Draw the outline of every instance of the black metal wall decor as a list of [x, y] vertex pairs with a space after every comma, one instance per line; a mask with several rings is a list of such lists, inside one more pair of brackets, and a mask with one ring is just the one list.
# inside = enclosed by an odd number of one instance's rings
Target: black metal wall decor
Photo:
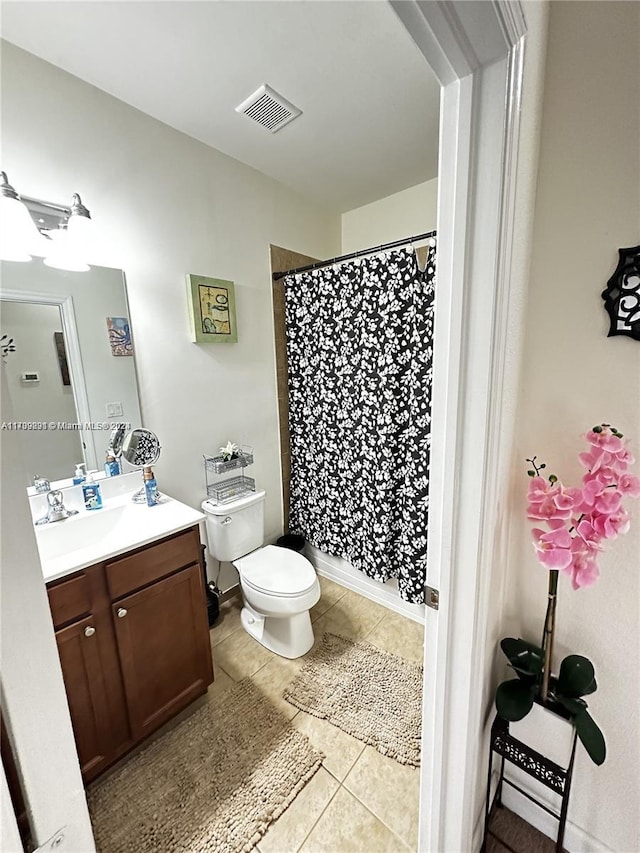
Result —
[[610, 318], [610, 328], [607, 336], [620, 335], [626, 335], [640, 341], [640, 245], [629, 248], [620, 248], [618, 265], [614, 273], [607, 283], [607, 287], [602, 293], [602, 298]]

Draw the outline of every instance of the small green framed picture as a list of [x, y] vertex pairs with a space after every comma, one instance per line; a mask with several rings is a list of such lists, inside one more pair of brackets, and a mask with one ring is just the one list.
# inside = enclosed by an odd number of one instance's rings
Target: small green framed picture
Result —
[[196, 275], [187, 274], [189, 311], [191, 327], [192, 341], [199, 343], [237, 343], [234, 282], [230, 281]]

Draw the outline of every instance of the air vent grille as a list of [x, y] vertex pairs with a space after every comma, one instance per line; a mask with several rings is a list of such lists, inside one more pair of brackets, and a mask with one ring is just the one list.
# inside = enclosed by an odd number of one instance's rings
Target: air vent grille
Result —
[[265, 84], [258, 88], [252, 95], [236, 108], [236, 112], [244, 114], [274, 133], [279, 130], [291, 121], [301, 115], [301, 111], [269, 86]]

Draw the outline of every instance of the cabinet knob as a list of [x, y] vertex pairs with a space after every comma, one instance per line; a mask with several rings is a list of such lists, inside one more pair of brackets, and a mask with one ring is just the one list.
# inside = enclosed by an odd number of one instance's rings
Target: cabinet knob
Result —
[[128, 611], [124, 608], [119, 608], [117, 612], [117, 617], [122, 618], [126, 616]]
[[96, 633], [96, 629], [95, 628], [91, 626], [87, 626], [84, 631], [84, 633], [86, 637], [90, 637], [94, 635]]

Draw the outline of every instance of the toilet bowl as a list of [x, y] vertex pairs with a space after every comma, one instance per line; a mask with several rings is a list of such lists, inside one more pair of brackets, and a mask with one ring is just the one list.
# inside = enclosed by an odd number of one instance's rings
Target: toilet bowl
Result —
[[302, 555], [284, 548], [268, 545], [242, 558], [232, 561], [239, 573], [244, 605], [241, 615], [241, 622], [244, 629], [266, 648], [281, 656], [293, 659], [302, 656], [312, 647], [314, 640], [309, 610], [320, 598], [319, 582], [311, 563]]
[[245, 631], [266, 648], [281, 656], [292, 659], [302, 656], [312, 647], [314, 640], [309, 610], [320, 599], [320, 587], [314, 568], [306, 557], [289, 549], [272, 545], [261, 546], [264, 540], [263, 523], [265, 492], [260, 491], [230, 503], [218, 504], [206, 499], [201, 506], [205, 513], [210, 555], [222, 561], [230, 561], [238, 570], [244, 606], [241, 612], [241, 624]]

